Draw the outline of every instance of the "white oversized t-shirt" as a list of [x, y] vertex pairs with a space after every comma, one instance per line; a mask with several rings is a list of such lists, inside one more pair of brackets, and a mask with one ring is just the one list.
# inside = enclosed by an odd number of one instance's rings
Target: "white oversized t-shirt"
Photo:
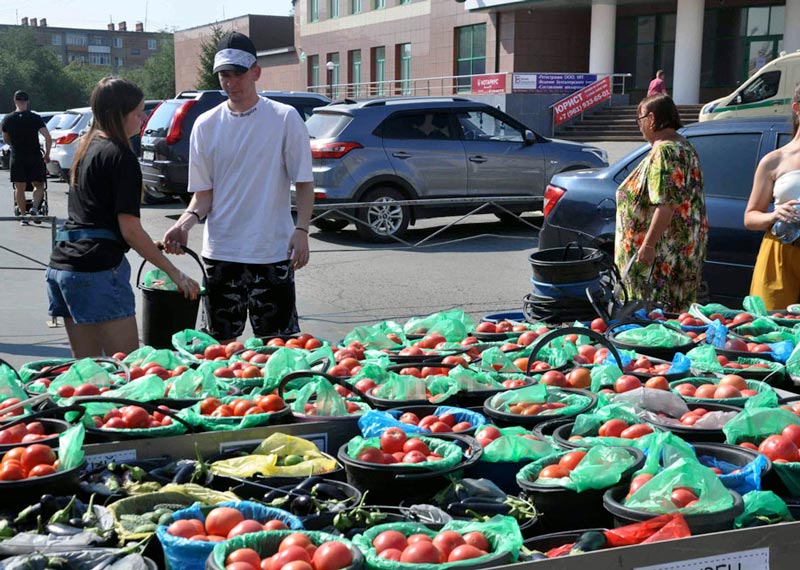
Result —
[[259, 98], [258, 103], [251, 109], [242, 113], [233, 113], [228, 107], [227, 101], [204, 113], [195, 122], [190, 139], [189, 192], [213, 190], [213, 203], [205, 225], [202, 254], [206, 258], [223, 261], [266, 264], [286, 260], [290, 237], [295, 229], [291, 215], [290, 182], [312, 182], [310, 139], [305, 124], [295, 109], [291, 106]]

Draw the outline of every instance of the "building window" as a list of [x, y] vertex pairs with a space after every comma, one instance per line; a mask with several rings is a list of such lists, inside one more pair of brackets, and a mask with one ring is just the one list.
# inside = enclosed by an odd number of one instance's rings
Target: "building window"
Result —
[[460, 92], [471, 90], [471, 80], [468, 76], [484, 74], [486, 67], [486, 28], [485, 24], [474, 25], [456, 28], [456, 51], [457, 57], [455, 75], [460, 76], [466, 76], [457, 78], [457, 89]]
[[353, 14], [357, 14], [362, 12], [362, 0], [351, 0], [351, 13]]
[[374, 0], [374, 9], [382, 9], [386, 7], [386, 0]]
[[89, 53], [89, 63], [96, 65], [110, 65], [111, 61], [110, 60], [110, 55], [106, 53]]
[[114, 46], [112, 47], [117, 48], [123, 48], [123, 38], [121, 37], [114, 37], [113, 42]]
[[88, 45], [88, 37], [84, 34], [66, 33], [66, 45], [84, 46]]
[[110, 46], [110, 42], [108, 37], [103, 36], [99, 35], [92, 35], [89, 44], [95, 46]]
[[123, 67], [124, 65], [124, 61], [122, 57], [115, 57], [115, 66], [119, 68]]
[[412, 95], [411, 74], [411, 43], [397, 44], [397, 53], [396, 60], [398, 63], [398, 72], [397, 76], [400, 81], [400, 93], [403, 95]]
[[363, 90], [360, 84], [362, 80], [361, 71], [361, 50], [353, 50], [348, 53], [349, 63], [349, 78], [348, 83], [351, 84], [348, 96], [357, 97], [361, 96]]
[[147, 42], [147, 46], [148, 50], [156, 50], [157, 48], [157, 40], [155, 39], [148, 39]]
[[79, 63], [86, 63], [87, 61], [86, 56], [85, 54], [75, 53], [68, 53], [67, 57], [69, 62], [71, 62], [75, 61]]
[[339, 16], [339, 0], [330, 0], [329, 15], [330, 18], [338, 18]]
[[385, 87], [385, 46], [372, 48], [372, 74], [374, 86], [373, 89], [374, 94], [378, 96], [384, 96], [386, 92]]
[[398, 4], [401, 5], [410, 4], [411, 2], [411, 0], [399, 0]]
[[319, 0], [309, 0], [309, 22], [315, 22], [319, 21]]
[[312, 91], [316, 91], [319, 84], [319, 55], [312, 55], [307, 58], [308, 64], [308, 82], [310, 87]]
[[57, 46], [61, 46], [62, 44], [63, 39], [61, 34], [53, 34], [51, 37], [51, 41], [52, 45]]
[[133, 55], [140, 55], [140, 49], [138, 48], [131, 48], [130, 52], [132, 56]]

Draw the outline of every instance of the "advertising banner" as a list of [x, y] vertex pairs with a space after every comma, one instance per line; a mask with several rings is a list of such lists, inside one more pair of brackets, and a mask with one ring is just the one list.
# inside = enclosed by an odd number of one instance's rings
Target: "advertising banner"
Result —
[[602, 102], [610, 99], [612, 94], [611, 77], [606, 77], [605, 79], [598, 81], [563, 99], [556, 103], [553, 107], [553, 119], [556, 126], [561, 124]]
[[488, 75], [473, 76], [471, 88], [473, 94], [505, 93], [506, 85], [506, 78], [505, 74], [486, 74]]
[[544, 74], [530, 73], [514, 73], [512, 77], [512, 92], [519, 93], [571, 93], [581, 89], [597, 81], [597, 74], [556, 74], [548, 73]]

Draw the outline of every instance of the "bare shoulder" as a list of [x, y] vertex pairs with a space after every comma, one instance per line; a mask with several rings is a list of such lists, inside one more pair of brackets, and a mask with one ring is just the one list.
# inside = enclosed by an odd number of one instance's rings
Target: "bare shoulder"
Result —
[[781, 169], [781, 165], [787, 157], [784, 148], [780, 148], [767, 153], [761, 160], [758, 166], [758, 170], [767, 175], [774, 180], [776, 177], [776, 173]]

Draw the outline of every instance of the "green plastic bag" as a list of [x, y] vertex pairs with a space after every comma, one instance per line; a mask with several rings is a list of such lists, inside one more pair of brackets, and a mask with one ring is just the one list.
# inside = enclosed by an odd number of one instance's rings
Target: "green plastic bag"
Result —
[[536, 384], [525, 387], [496, 394], [489, 401], [489, 407], [504, 412], [509, 412], [509, 406], [516, 403], [564, 403], [564, 407], [546, 410], [542, 410], [537, 416], [558, 416], [575, 414], [587, 408], [592, 402], [590, 397], [579, 394], [567, 393], [543, 384]]
[[791, 514], [784, 500], [771, 491], [751, 491], [743, 495], [744, 508], [744, 512], [735, 519], [734, 528], [745, 528], [792, 521], [796, 520]]
[[168, 380], [167, 385], [169, 389], [168, 394], [170, 398], [177, 399], [200, 399], [208, 397], [219, 397], [226, 394], [226, 390], [221, 382], [213, 373], [214, 366], [205, 367], [201, 367], [196, 370], [190, 369], [176, 377]]
[[630, 425], [641, 423], [636, 414], [636, 410], [630, 404], [617, 403], [607, 405], [603, 407], [597, 407], [590, 413], [579, 414], [576, 418], [572, 431], [572, 435], [584, 436], [591, 435], [596, 435], [600, 427], [606, 422], [612, 419], [619, 419], [624, 421]]
[[481, 359], [479, 365], [479, 369], [483, 371], [510, 373], [519, 373], [520, 369], [514, 364], [514, 359], [519, 357], [516, 352], [508, 354], [503, 352], [499, 347], [493, 347], [486, 350], [481, 353]]
[[[541, 439], [535, 440], [525, 436], [532, 433], [519, 426], [513, 426], [504, 428], [497, 428], [502, 435], [484, 447], [479, 460], [490, 463], [532, 461], [553, 455], [560, 450], [549, 442]], [[476, 433], [476, 437], [480, 434], [481, 428]]]
[[[449, 469], [456, 466], [462, 461], [463, 455], [463, 451], [457, 444], [441, 439], [415, 435], [414, 437], [423, 441], [433, 453], [439, 454], [443, 459], [432, 461], [428, 461], [417, 463], [403, 463], [401, 467], [421, 470], [438, 471]], [[360, 436], [356, 436], [348, 442], [346, 452], [350, 458], [356, 459], [359, 453], [366, 447], [374, 447], [380, 449], [380, 437], [364, 438]]]
[[[332, 365], [334, 361], [333, 350], [329, 347], [325, 347], [312, 351], [307, 351], [303, 349], [295, 349], [282, 347], [272, 355], [264, 367], [264, 389], [268, 392], [277, 389], [283, 378], [293, 372], [309, 370], [318, 362], [323, 359], [328, 359]], [[287, 389], [297, 388], [300, 384], [286, 386]]]
[[618, 365], [613, 364], [601, 365], [594, 365], [590, 370], [591, 382], [590, 389], [594, 392], [598, 392], [605, 387], [613, 386], [618, 378], [624, 374]]
[[[627, 499], [623, 503], [628, 508], [661, 514], [680, 511], [682, 515], [715, 513], [732, 507], [734, 502], [733, 497], [714, 472], [695, 460], [687, 459], [679, 459], [656, 474]], [[692, 489], [698, 497], [696, 504], [679, 509], [668, 499], [675, 487], [687, 487]]]
[[72, 361], [74, 359], [68, 358], [55, 358], [51, 359], [40, 360], [27, 362], [20, 367], [19, 371], [18, 371], [23, 384], [29, 382], [36, 375], [46, 368], [56, 367]]
[[129, 354], [122, 362], [130, 366], [142, 366], [153, 361], [167, 370], [171, 370], [179, 366], [187, 364], [186, 362], [178, 357], [172, 350], [166, 349], [156, 349], [150, 346], [143, 346]]
[[800, 418], [790, 411], [779, 407], [780, 408], [752, 408], [743, 410], [723, 426], [723, 432], [726, 436], [726, 442], [734, 445], [744, 441], [751, 441], [756, 443], [773, 434], [780, 434], [785, 427], [790, 424], [800, 425]]
[[[440, 531], [432, 530], [419, 523], [393, 523], [377, 525], [354, 537], [353, 542], [364, 554], [367, 568], [378, 570], [444, 570], [493, 566], [500, 566], [517, 561], [523, 541], [518, 522], [512, 517], [498, 515], [484, 522], [455, 520], [445, 524]], [[421, 563], [405, 563], [392, 561], [377, 555], [372, 543], [379, 534], [388, 530], [396, 530], [407, 536], [414, 534], [423, 534], [433, 537], [439, 532], [453, 530], [463, 535], [470, 532], [482, 532], [490, 543], [490, 553], [483, 557], [455, 562], [437, 564]]]
[[732, 318], [742, 311], [736, 309], [732, 309], [724, 305], [716, 303], [709, 303], [711, 304], [704, 305], [694, 304], [690, 307], [689, 312], [693, 317], [703, 317], [707, 318], [711, 315], [717, 313], [728, 319]]
[[[448, 376], [455, 381], [460, 392], [467, 392], [487, 390], [499, 390], [504, 389], [500, 375], [493, 370], [478, 370], [461, 366], [457, 366], [448, 371]], [[518, 377], [524, 378], [523, 374]]]
[[[631, 468], [636, 462], [636, 456], [623, 447], [605, 446], [597, 446], [589, 449], [584, 457], [571, 472], [569, 477], [549, 479], [537, 479], [539, 473], [544, 466], [553, 462], [551, 458], [545, 458], [534, 462], [524, 467], [517, 475], [517, 481], [534, 481], [542, 485], [549, 485], [571, 489], [579, 493], [591, 489], [605, 489], [619, 483], [624, 472]], [[570, 452], [560, 452], [557, 457], [562, 457]]]
[[154, 269], [147, 272], [144, 277], [143, 282], [144, 286], [150, 289], [169, 291], [176, 291], [178, 290], [177, 286], [167, 273], [159, 269]]
[[65, 372], [55, 378], [48, 389], [49, 392], [54, 393], [62, 386], [71, 386], [76, 387], [82, 384], [93, 384], [99, 387], [110, 387], [114, 380], [119, 380], [119, 378], [110, 374], [107, 370], [98, 364], [91, 358], [85, 358], [76, 362]]
[[[573, 358], [578, 355], [578, 350], [576, 345], [571, 342], [565, 341], [561, 346], [557, 346], [552, 343], [542, 347], [537, 351], [536, 360], [545, 362], [554, 368], [562, 366], [568, 363], [572, 362]], [[525, 348], [532, 354], [533, 344]], [[555, 341], [559, 341], [563, 339], [555, 339]], [[514, 352], [515, 355], [519, 353]]]
[[427, 400], [432, 403], [442, 403], [459, 391], [457, 383], [448, 377], [435, 377], [425, 380], [409, 375], [402, 375], [389, 372], [379, 385], [371, 393], [377, 398], [396, 401]]
[[187, 329], [173, 334], [171, 341], [174, 348], [182, 355], [192, 362], [197, 362], [199, 359], [194, 355], [203, 353], [208, 346], [220, 343], [215, 339], [206, 333], [193, 329]]
[[[4, 401], [10, 398], [16, 398], [23, 401], [29, 398], [19, 381], [17, 375], [12, 368], [5, 364], [0, 364], [0, 402]], [[24, 409], [24, 415], [30, 414], [31, 410], [26, 406]]]
[[[293, 400], [289, 407], [295, 412], [306, 415], [305, 407], [306, 403], [311, 403], [316, 407], [315, 416], [342, 417], [351, 415], [347, 408], [347, 400], [338, 393], [333, 384], [323, 377], [313, 377], [301, 389], [291, 392], [285, 393], [286, 401]], [[370, 407], [366, 403], [356, 402], [361, 410], [359, 414], [369, 411]]]
[[741, 335], [748, 336], [764, 335], [765, 334], [779, 331], [784, 328], [775, 323], [770, 317], [760, 317], [748, 323], [740, 325], [736, 327], [736, 333]]
[[164, 398], [165, 394], [165, 383], [161, 378], [155, 375], [149, 374], [125, 384], [116, 387], [102, 394], [101, 397], [107, 397], [122, 398], [144, 402], [149, 402], [155, 400]]
[[[353, 544], [344, 537], [320, 531], [278, 530], [244, 534], [216, 544], [206, 564], [205, 568], [215, 568], [222, 570], [226, 567], [226, 560], [229, 554], [235, 550], [247, 548], [253, 549], [265, 558], [276, 553], [282, 540], [293, 533], [301, 533], [307, 536], [314, 545], [318, 546], [326, 542], [341, 542], [353, 550]], [[211, 566], [212, 562], [216, 566]]]
[[453, 310], [445, 311], [432, 314], [425, 317], [414, 317], [410, 319], [403, 325], [403, 329], [406, 334], [430, 334], [435, 333], [440, 334], [446, 338], [446, 340], [453, 342], [459, 342], [465, 338], [469, 332], [475, 330], [476, 324], [474, 320], [462, 310], [454, 309]]
[[[238, 417], [234, 416], [226, 417], [213, 417], [201, 414], [201, 402], [199, 401], [190, 407], [179, 411], [177, 415], [194, 427], [199, 427], [209, 431], [228, 431], [244, 429], [268, 425], [272, 422], [275, 414], [267, 412], [263, 413], [247, 415]], [[245, 400], [252, 401], [255, 396], [251, 395], [244, 395], [240, 396], [227, 396], [220, 399], [223, 404], [228, 404], [235, 400]]]
[[762, 297], [756, 296], [746, 296], [743, 301], [743, 306], [746, 311], [755, 317], [763, 317], [769, 315]]
[[674, 347], [688, 344], [692, 342], [692, 338], [682, 332], [658, 324], [654, 324], [622, 331], [613, 336], [615, 340], [621, 342], [631, 345], [657, 347]]
[[59, 435], [59, 449], [58, 454], [59, 462], [58, 471], [65, 471], [79, 466], [83, 462], [84, 456], [83, 447], [85, 432], [83, 425], [79, 424], [70, 427]]
[[[393, 321], [384, 321], [373, 325], [357, 327], [347, 334], [342, 341], [342, 345], [347, 345], [353, 342], [360, 342], [366, 347], [372, 349], [396, 349], [401, 347], [408, 342], [402, 326]], [[399, 343], [387, 336], [391, 334], [394, 335], [401, 341]]]
[[697, 461], [695, 450], [691, 445], [678, 436], [671, 432], [655, 432], [644, 437], [634, 440], [631, 445], [646, 453], [645, 464], [637, 473], [648, 473], [653, 475], [660, 471], [663, 466], [670, 465], [682, 459], [693, 461]]
[[754, 396], [747, 398], [743, 408], [748, 409], [757, 407], [774, 408], [778, 407], [779, 403], [778, 395], [772, 390], [766, 390]]

